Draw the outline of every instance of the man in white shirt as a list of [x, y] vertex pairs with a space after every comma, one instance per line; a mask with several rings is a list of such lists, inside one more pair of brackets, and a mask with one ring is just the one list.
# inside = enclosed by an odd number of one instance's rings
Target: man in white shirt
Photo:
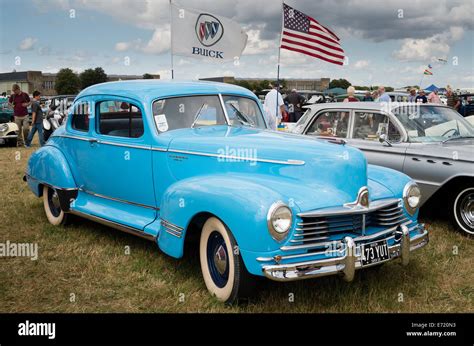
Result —
[[270, 129], [276, 130], [278, 125], [281, 121], [282, 115], [283, 110], [284, 112], [284, 102], [282, 96], [278, 90], [278, 85], [272, 86], [272, 90], [266, 94], [264, 103], [267, 120], [268, 126], [269, 124]]
[[384, 86], [379, 86], [378, 89], [379, 98], [378, 98], [377, 102], [390, 102], [391, 100], [389, 95], [387, 94], [386, 94]]

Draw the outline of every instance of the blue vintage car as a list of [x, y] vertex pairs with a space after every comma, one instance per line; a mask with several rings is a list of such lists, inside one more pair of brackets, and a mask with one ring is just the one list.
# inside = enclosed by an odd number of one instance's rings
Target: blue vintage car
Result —
[[231, 303], [248, 294], [257, 275], [277, 281], [286, 281], [337, 274], [349, 281], [353, 279], [356, 270], [377, 265], [398, 258], [406, 265], [412, 251], [428, 243], [428, 231], [417, 220], [420, 190], [408, 176], [390, 169], [369, 165], [361, 151], [345, 145], [344, 141], [331, 141], [269, 131], [258, 99], [248, 90], [232, 85], [207, 82], [123, 81], [96, 85], [83, 90], [76, 98], [65, 125], [56, 130], [48, 142], [31, 156], [25, 178], [34, 194], [43, 198], [46, 216], [53, 225], [63, 225], [71, 213], [156, 242], [163, 252], [179, 259], [186, 248], [198, 247], [203, 277], [208, 290], [220, 300]]

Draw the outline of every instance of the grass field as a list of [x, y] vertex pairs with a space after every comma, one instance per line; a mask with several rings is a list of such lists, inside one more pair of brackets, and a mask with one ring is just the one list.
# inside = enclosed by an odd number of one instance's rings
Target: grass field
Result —
[[155, 244], [79, 218], [72, 226], [56, 228], [48, 223], [43, 211], [42, 200], [35, 197], [22, 180], [28, 158], [34, 149], [0, 148], [0, 242], [38, 243], [38, 259], [34, 261], [25, 257], [0, 257], [0, 312], [254, 312], [474, 312], [474, 251], [473, 240], [455, 232], [449, 223], [442, 220], [424, 219], [431, 233], [429, 245], [413, 254], [409, 266], [403, 267], [397, 262], [385, 264], [380, 270], [358, 271], [353, 283], [347, 283], [336, 277], [330, 277], [284, 284], [261, 280], [256, 297], [247, 303], [230, 307], [222, 305], [209, 295], [202, 279], [198, 256], [176, 260], [161, 253]]

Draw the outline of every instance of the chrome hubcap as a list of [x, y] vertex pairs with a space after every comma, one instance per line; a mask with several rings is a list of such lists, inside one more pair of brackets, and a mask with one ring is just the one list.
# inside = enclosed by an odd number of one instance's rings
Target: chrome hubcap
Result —
[[219, 273], [219, 274], [223, 275], [225, 273], [227, 265], [227, 259], [226, 252], [223, 246], [221, 244], [217, 249], [215, 254], [214, 257], [214, 263], [216, 268]]
[[460, 214], [463, 220], [469, 227], [474, 228], [474, 193], [470, 193], [464, 197], [460, 203]]
[[56, 209], [60, 208], [59, 196], [58, 195], [56, 191], [54, 191], [51, 197], [51, 201], [53, 205]]

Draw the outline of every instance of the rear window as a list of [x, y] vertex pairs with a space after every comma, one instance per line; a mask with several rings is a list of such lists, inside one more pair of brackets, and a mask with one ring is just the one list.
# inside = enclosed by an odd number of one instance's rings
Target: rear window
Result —
[[102, 101], [97, 105], [98, 123], [97, 133], [106, 135], [119, 137], [138, 138], [143, 135], [144, 131], [142, 114], [138, 106], [128, 102], [117, 100], [112, 100], [108, 101]]
[[89, 132], [90, 107], [89, 102], [79, 102], [73, 106], [72, 113], [72, 120], [71, 124], [73, 129], [84, 132]]

